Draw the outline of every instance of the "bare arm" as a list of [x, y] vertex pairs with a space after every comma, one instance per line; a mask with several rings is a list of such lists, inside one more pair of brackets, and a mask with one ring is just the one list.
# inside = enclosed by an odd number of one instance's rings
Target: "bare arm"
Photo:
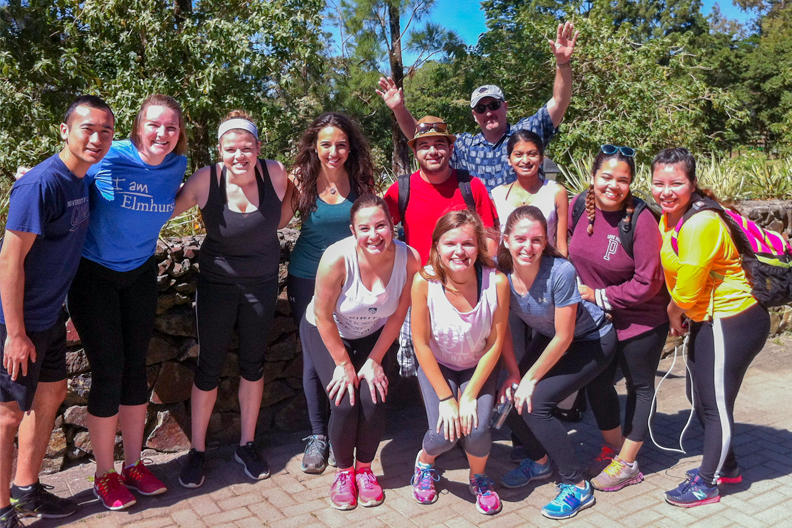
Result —
[[390, 77], [386, 78], [382, 77], [379, 81], [380, 90], [375, 90], [394, 114], [403, 133], [408, 140], [413, 138], [416, 126], [416, 120], [408, 110], [404, 104], [403, 89], [397, 88], [394, 80]]
[[13, 381], [21, 374], [26, 377], [28, 366], [28, 359], [33, 363], [36, 359], [36, 353], [35, 348], [27, 335], [24, 320], [24, 295], [25, 275], [24, 262], [37, 236], [35, 233], [7, 230], [0, 254], [0, 293], [7, 331], [3, 360], [3, 365], [10, 374]]
[[293, 195], [297, 191], [295, 186], [291, 179], [287, 179], [287, 189], [282, 201], [281, 210], [281, 216], [278, 228], [281, 229], [287, 226], [293, 217], [294, 217], [295, 211], [293, 204]]
[[431, 329], [430, 316], [427, 303], [428, 283], [420, 274], [416, 274], [412, 286], [411, 330], [416, 357], [424, 373], [427, 377], [440, 400], [453, 399], [458, 395], [453, 393], [441, 371], [429, 344]]
[[557, 184], [557, 189], [555, 195], [555, 202], [558, 219], [556, 241], [557, 239], [557, 249], [561, 252], [564, 257], [568, 257], [569, 253], [568, 248], [568, 215], [569, 205], [567, 191], [562, 185]]
[[171, 218], [175, 218], [193, 207], [199, 204], [199, 195], [208, 196], [208, 180], [210, 173], [210, 167], [205, 167], [192, 174], [178, 192], [175, 201], [174, 210]]
[[572, 91], [572, 74], [570, 61], [573, 53], [579, 32], [574, 31], [574, 26], [572, 22], [558, 25], [556, 41], [548, 40], [556, 60], [556, 71], [552, 97], [547, 104], [547, 108], [554, 126], [558, 127], [571, 101]]

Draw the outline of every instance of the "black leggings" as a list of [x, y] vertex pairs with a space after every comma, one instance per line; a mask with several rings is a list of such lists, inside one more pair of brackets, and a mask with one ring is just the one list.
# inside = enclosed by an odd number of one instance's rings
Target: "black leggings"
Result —
[[243, 379], [253, 382], [260, 380], [263, 376], [264, 359], [278, 295], [278, 284], [277, 277], [250, 284], [223, 284], [211, 282], [199, 274], [196, 298], [196, 308], [199, 348], [198, 364], [194, 380], [195, 387], [203, 391], [209, 391], [216, 388], [225, 358], [227, 354], [233, 331], [236, 325], [239, 338], [238, 361], [240, 374]]
[[[552, 369], [537, 383], [532, 396], [532, 413], [523, 410], [522, 418], [528, 428], [512, 428], [531, 459], [538, 460], [547, 454], [557, 466], [563, 483], [577, 483], [585, 478], [578, 463], [572, 442], [564, 426], [553, 414], [553, 409], [568, 396], [584, 387], [601, 372], [612, 361], [615, 352], [616, 340], [615, 330], [611, 330], [604, 336], [599, 339], [574, 341]], [[542, 353], [549, 341], [543, 335], [541, 339], [533, 338], [522, 362], [527, 365], [532, 365]]]
[[92, 370], [92, 382], [88, 400], [88, 413], [98, 417], [111, 417], [118, 413], [119, 405], [132, 406], [146, 404], [148, 400], [148, 388], [146, 370], [146, 357], [153, 331], [158, 295], [156, 262], [152, 258], [137, 269], [125, 272], [117, 272], [83, 257], [67, 297], [67, 307], [75, 327], [81, 339]]
[[[320, 379], [317, 373], [310, 355], [303, 353], [303, 383], [312, 435], [328, 435], [327, 427], [329, 412], [329, 403]], [[308, 305], [313, 297], [316, 283], [315, 279], [307, 279], [294, 276], [289, 274], [287, 278], [287, 293], [292, 317], [296, 326], [299, 327]]]
[[[329, 436], [338, 467], [342, 469], [353, 467], [355, 459], [362, 463], [371, 463], [375, 457], [381, 439], [384, 434], [386, 424], [385, 403], [377, 393], [374, 401], [371, 397], [367, 380], [361, 380], [355, 392], [355, 405], [351, 406], [348, 392], [337, 407], [334, 403], [329, 428]], [[309, 324], [304, 316], [300, 325], [300, 333], [303, 349], [312, 359], [324, 388], [331, 382], [336, 365], [330, 353], [326, 347], [316, 326]], [[363, 366], [381, 333], [381, 329], [368, 336], [358, 339], [342, 339], [356, 372]]]
[[704, 482], [714, 485], [718, 474], [723, 470], [737, 468], [737, 463], [732, 448], [732, 438], [734, 426], [733, 412], [735, 401], [745, 374], [751, 362], [764, 346], [770, 330], [770, 319], [766, 309], [758, 304], [734, 316], [701, 323], [692, 323], [688, 357], [688, 365], [692, 373], [695, 409], [698, 418], [704, 430], [703, 457], [699, 473]]
[[617, 341], [615, 358], [602, 373], [595, 378], [586, 388], [592, 410], [600, 430], [605, 431], [617, 428], [621, 425], [618, 394], [614, 386], [615, 370], [620, 366], [626, 380], [627, 393], [623, 434], [630, 441], [643, 442], [648, 431], [648, 423], [654, 391], [654, 383], [658, 365], [668, 335], [669, 323], [665, 324], [624, 341]]

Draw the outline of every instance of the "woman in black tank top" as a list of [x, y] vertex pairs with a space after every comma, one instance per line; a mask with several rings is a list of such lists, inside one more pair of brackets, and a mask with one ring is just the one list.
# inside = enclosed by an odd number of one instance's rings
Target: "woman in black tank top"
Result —
[[178, 481], [184, 486], [192, 489], [203, 484], [207, 429], [217, 397], [218, 380], [235, 325], [239, 336], [238, 360], [240, 373], [239, 394], [241, 437], [235, 457], [250, 478], [260, 479], [269, 477], [269, 467], [253, 442], [262, 395], [264, 357], [278, 293], [278, 268], [281, 252], [276, 230], [288, 223], [291, 216], [291, 195], [293, 188], [281, 163], [257, 158], [261, 150], [257, 129], [247, 114], [235, 110], [224, 119], [218, 132], [219, 149], [222, 162], [199, 170], [191, 176], [176, 198], [176, 214], [197, 205], [201, 210], [207, 234], [198, 258], [200, 270], [196, 300], [196, 313], [200, 352], [191, 396], [192, 448]]

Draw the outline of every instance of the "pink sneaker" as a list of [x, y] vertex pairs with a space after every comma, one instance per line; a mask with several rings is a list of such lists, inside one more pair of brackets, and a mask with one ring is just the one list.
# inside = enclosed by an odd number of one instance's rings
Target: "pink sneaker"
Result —
[[355, 483], [355, 470], [352, 468], [342, 471], [338, 471], [330, 491], [330, 499], [333, 507], [340, 510], [353, 510], [357, 505], [357, 491]]
[[367, 467], [356, 470], [355, 478], [358, 492], [358, 501], [361, 506], [368, 507], [372, 507], [380, 505], [384, 500], [384, 495], [383, 491], [371, 469]]
[[146, 496], [157, 495], [166, 492], [167, 488], [144, 464], [142, 460], [131, 466], [123, 468], [121, 475], [125, 485], [129, 488], [137, 491], [141, 494]]
[[123, 479], [115, 470], [111, 470], [95, 478], [93, 490], [96, 497], [99, 498], [103, 505], [110, 510], [122, 510], [131, 506], [136, 503], [134, 496], [124, 484]]
[[485, 475], [475, 475], [470, 481], [470, 491], [476, 498], [476, 510], [485, 515], [494, 515], [501, 511], [502, 505], [498, 495], [494, 490], [494, 482]]
[[414, 475], [411, 480], [411, 484], [413, 489], [412, 493], [417, 502], [421, 504], [431, 504], [437, 501], [437, 494], [435, 488], [435, 482], [441, 480], [433, 466], [421, 463], [416, 458]]

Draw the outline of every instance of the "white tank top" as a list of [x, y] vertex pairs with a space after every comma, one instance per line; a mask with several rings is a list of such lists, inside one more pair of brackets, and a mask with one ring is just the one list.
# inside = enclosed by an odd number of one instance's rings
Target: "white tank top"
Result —
[[[555, 248], [558, 218], [555, 201], [556, 186], [554, 181], [550, 180], [543, 180], [543, 185], [536, 194], [532, 203], [525, 205], [533, 205], [541, 210], [547, 221], [548, 232], [547, 234], [548, 240]], [[499, 218], [502, 234], [505, 228], [508, 217], [518, 206], [509, 205], [507, 197], [512, 186], [512, 183], [502, 185], [493, 189], [491, 193]], [[518, 185], [516, 181], [513, 185]]]
[[[390, 278], [384, 290], [373, 292], [366, 288], [361, 279], [356, 249], [357, 244], [354, 237], [348, 237], [331, 245], [328, 250], [341, 250], [345, 259], [346, 275], [344, 283], [333, 313], [334, 319], [341, 337], [345, 339], [357, 339], [368, 336], [379, 330], [396, 310], [407, 278], [407, 262], [408, 252], [407, 247], [402, 241], [394, 240], [395, 248], [395, 260]], [[314, 296], [306, 310], [306, 319], [310, 324], [315, 325]]]
[[478, 303], [470, 312], [460, 313], [448, 300], [442, 284], [438, 281], [428, 281], [427, 302], [431, 324], [430, 347], [438, 363], [454, 370], [463, 370], [475, 367], [485, 352], [484, 347], [492, 329], [492, 324], [497, 303], [496, 269], [484, 267], [482, 271], [481, 295]]

